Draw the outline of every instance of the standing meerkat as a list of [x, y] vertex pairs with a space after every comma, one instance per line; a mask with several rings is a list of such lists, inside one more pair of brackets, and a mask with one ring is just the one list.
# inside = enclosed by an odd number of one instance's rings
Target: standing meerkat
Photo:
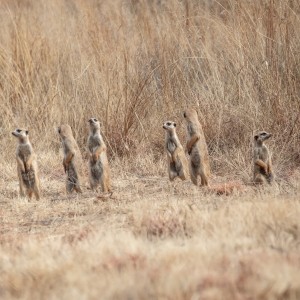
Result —
[[190, 157], [189, 161], [191, 181], [197, 186], [197, 176], [200, 175], [201, 181], [201, 186], [208, 186], [208, 178], [210, 174], [210, 168], [208, 150], [207, 145], [202, 127], [198, 119], [197, 112], [193, 109], [187, 109], [183, 115], [187, 123], [187, 132], [188, 140], [186, 145], [186, 149]]
[[19, 143], [17, 147], [16, 153], [17, 167], [20, 189], [20, 196], [23, 197], [27, 195], [31, 200], [33, 193], [38, 201], [40, 198], [40, 183], [38, 175], [38, 170], [36, 156], [34, 152], [31, 144], [29, 140], [29, 134], [28, 136], [29, 131], [25, 129], [17, 129], [11, 133], [18, 138]]
[[163, 128], [166, 130], [165, 143], [166, 150], [169, 164], [168, 168], [169, 178], [172, 182], [177, 176], [182, 180], [188, 179], [188, 164], [186, 156], [183, 148], [180, 142], [176, 132], [176, 123], [171, 121], [167, 121], [163, 124]]
[[103, 192], [111, 192], [111, 180], [110, 169], [107, 156], [106, 150], [106, 146], [100, 132], [100, 122], [96, 118], [92, 118], [88, 120], [90, 128], [90, 131], [87, 143], [88, 153], [89, 151], [89, 169], [90, 185], [92, 189], [96, 189], [100, 184]]
[[60, 135], [63, 148], [64, 157], [63, 162], [64, 170], [67, 175], [66, 182], [66, 189], [67, 193], [71, 193], [75, 190], [78, 193], [82, 193], [81, 185], [82, 169], [83, 166], [82, 157], [77, 143], [73, 136], [71, 126], [65, 124], [58, 127], [58, 134]]
[[253, 179], [255, 184], [262, 184], [266, 181], [270, 184], [271, 184], [274, 178], [273, 172], [272, 169], [271, 156], [267, 146], [263, 143], [273, 135], [264, 131], [262, 131], [257, 133], [254, 137], [254, 175]]

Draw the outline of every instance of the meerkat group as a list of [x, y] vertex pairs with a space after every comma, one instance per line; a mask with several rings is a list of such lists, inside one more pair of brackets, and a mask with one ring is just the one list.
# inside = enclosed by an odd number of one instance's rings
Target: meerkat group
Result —
[[[29, 139], [29, 131], [26, 129], [18, 129], [11, 133], [18, 138], [18, 143], [16, 151], [17, 170], [18, 174], [20, 191], [20, 197], [28, 196], [31, 200], [33, 193], [38, 201], [40, 198], [40, 182], [38, 174], [38, 170], [36, 157]], [[87, 147], [89, 154], [89, 170], [90, 188], [95, 191], [100, 185], [103, 192], [111, 192], [111, 188], [110, 169], [106, 151], [106, 146], [100, 132], [100, 123], [95, 117], [88, 120], [90, 128], [90, 133], [87, 142]], [[70, 125], [66, 124], [62, 124], [56, 129], [60, 137], [63, 151], [63, 168], [66, 175], [66, 191], [68, 194], [73, 192], [82, 193], [83, 161], [79, 147], [74, 137]]]
[[[191, 109], [187, 109], [183, 114], [186, 124], [187, 139], [185, 151], [178, 137], [176, 130], [176, 123], [172, 121], [166, 121], [163, 125], [165, 132], [165, 146], [168, 162], [168, 174], [171, 182], [177, 177], [183, 180], [188, 179], [189, 175], [193, 184], [198, 185], [198, 175], [201, 181], [200, 186], [208, 186], [211, 173], [208, 150], [203, 130], [198, 118], [197, 110]], [[89, 135], [87, 141], [87, 148], [89, 159], [88, 163], [90, 187], [93, 191], [101, 187], [103, 193], [111, 192], [111, 176], [109, 162], [107, 156], [107, 149], [100, 131], [100, 123], [95, 117], [88, 120], [89, 126]], [[31, 199], [33, 194], [38, 201], [41, 197], [40, 190], [40, 183], [36, 156], [29, 139], [29, 130], [19, 128], [11, 133], [18, 139], [18, 143], [16, 151], [17, 171], [19, 180], [20, 196], [27, 196]], [[71, 127], [66, 123], [58, 127], [57, 131], [60, 137], [64, 156], [62, 165], [66, 176], [66, 192], [71, 193], [75, 191], [82, 194], [83, 162], [82, 156], [78, 145], [73, 135]], [[254, 152], [253, 156], [254, 168], [254, 173], [253, 180], [254, 184], [272, 183], [274, 179], [274, 175], [272, 170], [271, 155], [265, 143], [272, 135], [264, 131], [257, 133], [254, 137]]]
[[169, 177], [171, 181], [175, 178], [178, 177], [183, 180], [187, 179], [187, 166], [189, 166], [189, 173], [193, 184], [198, 185], [198, 176], [200, 176], [202, 186], [208, 186], [208, 178], [210, 174], [210, 168], [207, 143], [206, 142], [202, 127], [198, 119], [197, 112], [193, 109], [188, 109], [183, 113], [187, 126], [187, 136], [186, 151], [189, 156], [189, 163], [187, 160], [185, 153], [176, 133], [176, 122], [168, 121], [164, 123], [163, 127], [166, 131], [166, 136], [165, 141], [167, 154], [169, 163], [168, 168]]
[[[189, 157], [188, 161], [190, 178], [194, 185], [198, 185], [198, 175], [201, 179], [200, 186], [208, 186], [209, 180], [211, 173], [207, 143], [205, 137], [201, 124], [200, 124], [196, 110], [191, 108], [186, 110], [183, 114], [186, 124], [187, 133], [186, 152]], [[178, 138], [176, 131], [176, 123], [172, 121], [168, 121], [164, 123], [163, 127], [166, 131], [165, 142], [165, 147], [168, 159], [168, 171], [170, 180], [173, 181], [177, 176], [182, 180], [187, 179], [186, 171], [187, 165], [187, 159], [182, 146]], [[257, 133], [254, 137], [254, 152], [253, 156], [254, 166], [254, 170], [253, 182], [256, 186], [266, 182], [270, 184], [274, 181], [274, 175], [272, 170], [271, 155], [267, 147], [267, 146], [263, 143], [273, 135], [264, 131]]]

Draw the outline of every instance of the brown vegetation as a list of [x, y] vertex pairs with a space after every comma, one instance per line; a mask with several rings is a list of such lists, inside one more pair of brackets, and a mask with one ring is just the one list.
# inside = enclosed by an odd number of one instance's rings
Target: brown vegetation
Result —
[[[108, 1], [86, 0], [1, 0], [0, 5], [1, 42], [0, 47], [0, 164], [0, 298], [47, 299], [81, 299], [84, 295], [91, 299], [172, 299], [300, 299], [299, 251], [300, 231], [299, 173], [300, 155], [300, 4], [298, 0], [233, 1], [187, 0], [114, 0]], [[65, 196], [59, 139], [55, 129], [61, 124], [70, 124], [86, 162], [87, 120], [92, 117], [100, 118], [112, 168], [113, 194], [110, 198], [97, 195], [86, 189], [87, 182], [83, 183], [83, 195]], [[209, 148], [213, 176], [211, 189], [195, 187], [189, 182], [168, 183], [162, 122], [168, 119], [176, 120], [180, 141], [185, 142], [185, 130], [182, 113], [187, 106], [197, 108]], [[41, 175], [42, 200], [38, 202], [18, 198], [18, 185], [14, 153], [15, 141], [10, 133], [15, 127], [29, 128]], [[273, 159], [276, 182], [273, 187], [255, 188], [246, 184], [252, 179], [251, 167], [253, 132], [266, 129], [274, 134], [269, 144]]]

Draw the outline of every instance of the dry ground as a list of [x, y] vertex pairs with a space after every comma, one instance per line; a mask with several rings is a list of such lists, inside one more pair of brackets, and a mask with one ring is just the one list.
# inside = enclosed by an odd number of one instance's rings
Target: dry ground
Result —
[[[41, 168], [41, 173], [44, 197], [38, 202], [21, 199], [17, 195], [18, 183], [16, 179], [14, 163], [4, 163], [7, 177], [1, 179], [1, 190], [3, 194], [0, 204], [1, 229], [0, 234], [0, 295], [2, 299], [215, 299], [300, 299], [300, 190], [297, 176], [291, 177], [289, 181], [281, 181], [272, 188], [256, 189], [250, 186], [234, 191], [230, 196], [218, 195], [208, 190], [195, 187], [189, 182], [170, 183], [165, 175], [143, 174], [143, 165], [140, 165], [140, 174], [122, 171], [123, 161], [113, 162], [114, 192], [110, 199], [86, 189], [83, 195], [65, 196], [64, 191], [64, 175], [58, 159], [54, 160], [52, 155]], [[158, 170], [163, 174], [164, 166], [163, 160], [157, 163]], [[227, 179], [214, 177], [214, 183]]]

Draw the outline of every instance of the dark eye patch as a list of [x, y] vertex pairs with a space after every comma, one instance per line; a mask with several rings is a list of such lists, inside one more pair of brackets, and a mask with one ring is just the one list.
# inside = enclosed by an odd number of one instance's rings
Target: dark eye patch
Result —
[[171, 123], [169, 122], [166, 123], [167, 126], [171, 126]]
[[94, 120], [96, 123], [98, 121], [95, 117]]
[[19, 133], [22, 131], [19, 129], [15, 130]]

